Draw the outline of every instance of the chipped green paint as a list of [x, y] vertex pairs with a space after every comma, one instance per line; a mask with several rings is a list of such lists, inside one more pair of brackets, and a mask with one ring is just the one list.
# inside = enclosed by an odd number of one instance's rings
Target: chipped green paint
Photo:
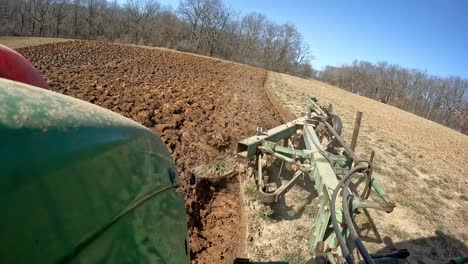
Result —
[[119, 263], [189, 263], [185, 209], [182, 194], [174, 191], [178, 183], [174, 165], [164, 144], [159, 137], [139, 124], [117, 114], [86, 102], [49, 91], [0, 78], [0, 196], [2, 216], [0, 223], [0, 240], [3, 246], [0, 250], [0, 263], [43, 263], [60, 262], [93, 263], [98, 262]]

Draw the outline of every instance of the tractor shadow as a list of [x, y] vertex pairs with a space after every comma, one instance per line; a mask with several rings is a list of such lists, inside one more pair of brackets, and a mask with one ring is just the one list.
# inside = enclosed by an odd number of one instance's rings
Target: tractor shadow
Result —
[[[406, 249], [410, 252], [409, 263], [449, 263], [450, 260], [461, 257], [468, 257], [468, 249], [464, 241], [458, 239], [449, 234], [445, 233], [441, 230], [436, 230], [434, 236], [425, 237], [414, 239], [404, 239], [409, 235], [396, 227], [390, 230], [392, 238], [388, 236], [382, 236], [377, 229], [372, 218], [367, 210], [361, 210], [366, 218], [367, 223], [359, 227], [358, 230], [362, 240], [365, 242], [370, 253], [386, 253], [399, 250]], [[394, 242], [395, 239], [399, 239], [401, 241]], [[459, 263], [468, 263], [466, 259], [465, 262], [456, 262]], [[373, 250], [373, 248], [380, 248], [377, 250]]]

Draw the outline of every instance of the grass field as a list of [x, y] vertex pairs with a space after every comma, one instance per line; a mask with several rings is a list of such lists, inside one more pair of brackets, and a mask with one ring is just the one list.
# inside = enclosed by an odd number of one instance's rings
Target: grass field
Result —
[[4, 45], [13, 49], [21, 48], [31, 46], [41, 45], [51, 43], [68, 41], [67, 39], [55, 38], [51, 38], [29, 37], [25, 37], [5, 36], [0, 36], [0, 44]]
[[367, 159], [373, 149], [376, 153], [375, 164], [375, 175], [384, 185], [386, 189], [397, 203], [397, 208], [390, 214], [370, 210], [370, 219], [361, 214], [357, 220], [363, 227], [362, 234], [369, 247], [375, 251], [391, 247], [406, 247], [413, 251], [413, 260], [417, 259], [429, 263], [439, 263], [457, 255], [467, 255], [468, 229], [468, 170], [466, 166], [468, 159], [468, 137], [453, 130], [399, 109], [343, 90], [316, 80], [308, 80], [278, 73], [269, 73], [267, 87], [278, 100], [297, 117], [302, 116], [307, 110], [305, 95], [316, 96], [323, 105], [333, 104], [335, 112], [341, 116], [344, 126], [343, 137], [350, 143], [355, 117], [357, 111], [364, 112], [356, 151], [359, 156]]

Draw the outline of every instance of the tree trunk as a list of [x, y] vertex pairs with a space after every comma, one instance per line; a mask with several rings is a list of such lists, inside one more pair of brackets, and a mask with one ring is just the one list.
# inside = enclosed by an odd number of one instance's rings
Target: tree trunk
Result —
[[32, 24], [31, 35], [34, 36], [35, 34], [35, 22], [33, 18], [32, 20]]
[[428, 120], [431, 113], [433, 108], [433, 104], [431, 104], [430, 103], [429, 108], [425, 116], [426, 120], [427, 118]]
[[20, 32], [23, 33], [24, 26], [25, 20], [24, 16], [22, 14], [21, 19], [21, 21]]

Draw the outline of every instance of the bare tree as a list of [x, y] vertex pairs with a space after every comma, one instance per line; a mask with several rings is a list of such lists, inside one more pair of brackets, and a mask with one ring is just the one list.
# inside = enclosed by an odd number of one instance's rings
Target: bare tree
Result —
[[208, 51], [208, 55], [211, 56], [215, 55], [216, 51], [220, 49], [223, 46], [221, 42], [222, 42], [223, 36], [230, 21], [232, 15], [232, 11], [224, 6], [220, 4], [213, 9], [211, 13], [211, 16], [207, 17], [206, 28], [207, 26], [206, 35], [206, 47]]
[[72, 0], [72, 14], [73, 20], [72, 25], [73, 37], [76, 38], [77, 38], [80, 32], [80, 12], [82, 1], [83, 0]]
[[35, 21], [39, 24], [39, 35], [44, 38], [45, 32], [45, 28], [47, 20], [48, 14], [49, 16], [49, 12], [51, 1], [52, 0], [37, 0], [36, 8], [37, 12], [35, 18], [34, 16]]
[[97, 13], [98, 7], [98, 1], [100, 0], [85, 0], [86, 14], [85, 22], [86, 20], [88, 27], [88, 32], [87, 37], [88, 39], [92, 39], [94, 34], [96, 20], [98, 15]]
[[214, 15], [216, 10], [220, 8], [221, 4], [220, 0], [184, 0], [179, 3], [178, 12], [182, 21], [188, 23], [190, 29], [189, 38], [189, 43], [190, 47], [193, 52], [198, 52], [205, 37], [207, 29], [212, 21]]
[[31, 10], [32, 6], [31, 1], [27, 0], [22, 0], [18, 1], [18, 11], [20, 22], [20, 27], [19, 32], [22, 33], [23, 33], [27, 23], [31, 18]]
[[124, 33], [126, 31], [126, 27], [122, 26], [122, 22], [125, 18], [123, 9], [121, 9], [119, 4], [117, 0], [113, 0], [112, 2], [109, 2], [103, 10], [101, 10], [102, 14], [100, 15], [101, 19], [101, 29], [98, 31], [102, 34], [101, 38], [107, 39], [111, 41], [115, 41], [121, 37]]
[[69, 4], [68, 0], [53, 0], [52, 4], [51, 13], [54, 18], [55, 22], [55, 36], [58, 37], [59, 35], [60, 28], [63, 24], [64, 20], [65, 19], [67, 15], [67, 11], [66, 9], [68, 4]]
[[274, 63], [276, 53], [275, 51], [277, 48], [277, 40], [279, 36], [278, 26], [274, 23], [268, 21], [265, 26], [264, 30], [262, 33], [261, 41], [262, 45], [263, 53], [263, 66], [268, 69], [272, 69], [272, 67]]
[[157, 26], [150, 25], [155, 32], [152, 35], [152, 42], [154, 45], [166, 47], [171, 48], [175, 48], [178, 42], [182, 38], [181, 36], [182, 26], [177, 16], [172, 12], [168, 10], [161, 10], [158, 14], [154, 19], [154, 24]]
[[137, 44], [138, 44], [142, 35], [147, 39], [151, 38], [150, 37], [150, 32], [152, 28], [148, 27], [149, 23], [154, 17], [156, 13], [160, 8], [160, 4], [153, 0], [129, 0], [125, 6], [128, 13], [129, 25], [134, 36], [132, 41]]
[[4, 32], [9, 31], [10, 27], [14, 27], [14, 25], [11, 25], [10, 21], [15, 18], [15, 14], [22, 3], [22, 1], [17, 1], [20, 2], [16, 4], [14, 0], [3, 0], [1, 1], [0, 2], [0, 32]]
[[258, 46], [263, 29], [264, 30], [266, 18], [264, 15], [256, 13], [250, 13], [242, 18], [241, 25], [240, 40], [241, 38], [240, 53], [240, 57], [245, 58], [250, 56], [257, 52], [260, 47]]

